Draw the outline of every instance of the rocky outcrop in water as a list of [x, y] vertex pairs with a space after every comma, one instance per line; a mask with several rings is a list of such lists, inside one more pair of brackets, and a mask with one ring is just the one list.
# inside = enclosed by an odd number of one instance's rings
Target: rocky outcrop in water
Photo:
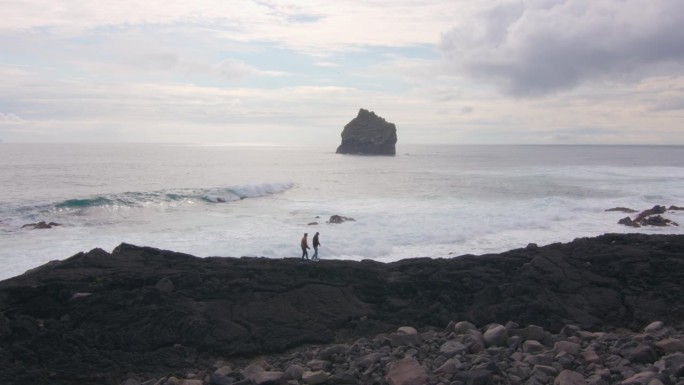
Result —
[[[418, 330], [440, 329], [453, 320], [468, 321], [474, 325], [503, 324], [536, 325], [551, 333], [558, 334], [569, 324], [588, 331], [639, 330], [656, 319], [672, 327], [681, 327], [684, 317], [684, 235], [611, 234], [595, 238], [582, 238], [569, 243], [519, 249], [500, 254], [439, 259], [410, 259], [388, 264], [366, 261], [321, 260], [317, 263], [301, 263], [299, 258], [277, 260], [264, 258], [197, 258], [187, 254], [122, 244], [110, 253], [97, 249], [43, 266], [21, 276], [0, 282], [0, 384], [121, 384], [134, 374], [148, 380], [194, 368], [207, 369], [220, 357], [239, 360], [313, 344], [346, 343], [384, 333], [391, 333], [408, 324]], [[422, 342], [407, 328], [380, 341], [378, 348]], [[500, 328], [480, 331], [486, 344], [511, 344], [511, 335]], [[309, 383], [320, 381], [318, 366], [308, 366], [304, 367]], [[455, 378], [454, 382], [481, 383], [474, 377]], [[424, 356], [413, 354], [421, 366], [426, 366]], [[619, 366], [621, 357], [604, 357]], [[546, 342], [541, 342], [540, 352], [552, 347]], [[479, 370], [482, 360], [469, 364]], [[619, 342], [620, 348], [627, 349], [627, 342]], [[539, 365], [549, 366], [548, 361], [538, 361]], [[388, 353], [392, 360], [402, 357]], [[380, 365], [392, 362], [386, 358]], [[201, 384], [205, 375], [198, 375]]]
[[52, 222], [48, 223], [44, 221], [39, 221], [41, 222], [25, 224], [21, 227], [22, 229], [26, 228], [35, 229], [49, 229], [61, 225], [60, 223]]
[[358, 115], [345, 126], [341, 134], [342, 138], [341, 144], [337, 149], [336, 153], [341, 154], [384, 155], [395, 155], [396, 151], [395, 147], [397, 140], [397, 134], [395, 125], [378, 116], [374, 112], [363, 109], [360, 109]]
[[[670, 206], [667, 210], [665, 206], [657, 205], [652, 208], [642, 211], [633, 219], [630, 217], [626, 217], [619, 220], [618, 223], [624, 225], [632, 227], [653, 226], [663, 227], [668, 226], [678, 226], [677, 223], [660, 215], [666, 213], [668, 210], [673, 211], [681, 210], [676, 206]], [[608, 211], [637, 212], [635, 211], [625, 211], [631, 209], [622, 208], [608, 209]]]
[[335, 224], [339, 224], [350, 221], [355, 221], [355, 219], [354, 218], [337, 215], [332, 215], [328, 221], [328, 223]]

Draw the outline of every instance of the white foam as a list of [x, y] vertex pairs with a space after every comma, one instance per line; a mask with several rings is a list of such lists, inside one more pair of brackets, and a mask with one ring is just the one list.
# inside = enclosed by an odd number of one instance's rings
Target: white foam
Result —
[[[290, 149], [283, 155], [261, 149], [258, 156], [270, 156], [269, 161], [237, 155], [223, 173], [211, 172], [222, 182], [206, 181], [209, 186], [221, 186], [225, 180], [240, 181], [227, 188], [202, 187], [178, 190], [178, 176], [170, 170], [158, 179], [169, 178], [171, 186], [162, 185], [146, 190], [140, 188], [142, 199], [162, 199], [149, 204], [90, 208], [78, 214], [55, 212], [43, 217], [37, 214], [31, 220], [55, 220], [64, 226], [44, 231], [17, 230], [21, 222], [3, 219], [0, 228], [12, 230], [0, 233], [0, 260], [6, 268], [0, 271], [0, 279], [15, 275], [53, 259], [63, 259], [76, 253], [99, 247], [109, 251], [122, 242], [173, 250], [200, 256], [263, 256], [273, 258], [300, 258], [299, 240], [305, 231], [311, 235], [318, 230], [322, 245], [319, 254], [322, 259], [373, 259], [386, 262], [415, 257], [452, 257], [465, 254], [484, 254], [524, 247], [531, 242], [541, 245], [611, 232], [684, 233], [684, 211], [664, 214], [682, 225], [678, 227], [632, 229], [616, 223], [627, 214], [603, 210], [618, 206], [642, 210], [657, 204], [684, 206], [684, 178], [680, 167], [562, 166], [503, 167], [477, 163], [478, 167], [464, 168], [450, 158], [412, 156], [391, 158], [340, 157], [327, 153], [299, 154]], [[334, 214], [352, 217], [355, 221], [338, 224], [325, 223]], [[182, 199], [163, 199], [169, 192], [177, 192]], [[292, 181], [285, 183], [267, 183], [284, 177]], [[143, 174], [150, 179], [156, 174]]]

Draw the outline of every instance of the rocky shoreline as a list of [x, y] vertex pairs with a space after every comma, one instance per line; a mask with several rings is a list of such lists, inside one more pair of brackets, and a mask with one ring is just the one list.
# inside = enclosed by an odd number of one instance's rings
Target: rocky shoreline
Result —
[[[640, 375], [630, 383], [681, 384], [681, 344], [684, 321], [684, 235], [607, 234], [599, 237], [578, 239], [570, 243], [528, 247], [498, 254], [440, 259], [410, 259], [389, 264], [330, 260], [305, 264], [296, 259], [198, 257], [174, 252], [123, 244], [110, 253], [97, 249], [45, 265], [0, 284], [0, 383], [5, 384], [222, 384], [281, 383], [300, 384], [453, 384], [508, 383], [613, 384]], [[427, 376], [407, 382], [393, 378], [392, 373], [405, 370]], [[486, 341], [493, 328], [506, 335], [493, 344]], [[645, 358], [629, 357], [632, 348], [642, 352]], [[302, 368], [301, 378], [284, 373]], [[599, 359], [584, 356], [590, 347]], [[570, 353], [555, 346], [562, 341]], [[445, 343], [457, 352], [446, 354]], [[372, 370], [360, 363], [372, 360]], [[405, 365], [408, 369], [394, 369], [395, 365]]]
[[268, 384], [307, 385], [328, 384], [451, 385], [502, 384], [606, 385], [610, 384], [633, 385], [667, 385], [684, 383], [684, 330], [671, 328], [658, 321], [649, 324], [639, 333], [622, 330], [614, 332], [593, 332], [582, 330], [575, 325], [567, 325], [556, 335], [536, 325], [521, 327], [515, 323], [491, 324], [479, 329], [468, 322], [451, 322], [444, 330], [429, 330], [421, 332], [412, 327], [405, 326], [392, 333], [359, 339], [351, 343], [306, 347], [280, 355], [261, 357], [252, 361], [218, 361], [209, 370], [191, 370], [182, 376], [170, 375], [155, 379], [127, 378], [124, 385], [193, 385]]

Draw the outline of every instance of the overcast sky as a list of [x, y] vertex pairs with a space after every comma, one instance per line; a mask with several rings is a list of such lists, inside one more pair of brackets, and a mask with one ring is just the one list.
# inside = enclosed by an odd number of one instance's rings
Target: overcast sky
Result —
[[341, 129], [365, 107], [397, 125], [399, 143], [650, 144], [684, 144], [684, 1], [680, 0], [387, 0], [319, 1], [245, 0], [187, 1], [159, 0], [0, 0], [0, 141], [9, 142], [156, 142], [300, 144], [339, 144]]

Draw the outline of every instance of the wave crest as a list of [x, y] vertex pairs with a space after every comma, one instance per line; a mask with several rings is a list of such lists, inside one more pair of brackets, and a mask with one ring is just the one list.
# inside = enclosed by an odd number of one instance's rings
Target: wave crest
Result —
[[95, 207], [123, 206], [128, 207], [141, 207], [159, 204], [171, 204], [179, 202], [187, 202], [202, 201], [210, 203], [227, 203], [245, 199], [263, 197], [284, 192], [293, 187], [293, 183], [267, 183], [269, 184], [246, 185], [221, 188], [167, 190], [148, 192], [129, 192], [86, 198], [69, 199], [55, 204], [54, 208], [58, 210], [80, 210]]

